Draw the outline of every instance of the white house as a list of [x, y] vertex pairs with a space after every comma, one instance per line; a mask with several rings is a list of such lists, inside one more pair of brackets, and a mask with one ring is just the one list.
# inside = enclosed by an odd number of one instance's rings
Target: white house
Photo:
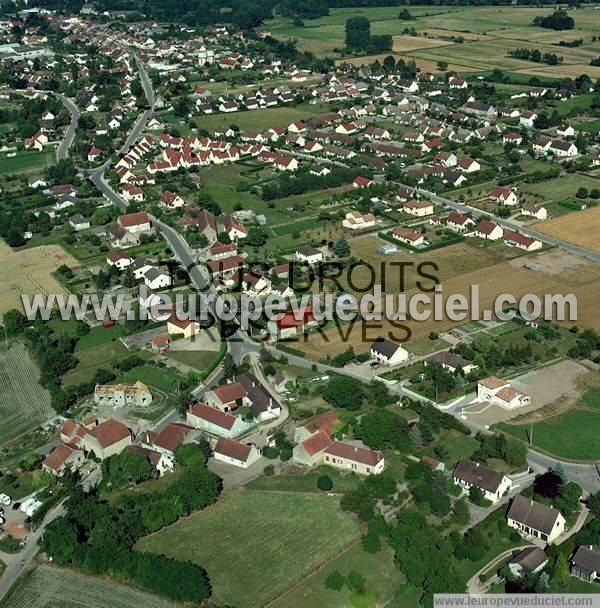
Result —
[[474, 230], [474, 236], [484, 239], [489, 240], [497, 240], [501, 239], [504, 233], [503, 228], [494, 222], [486, 219], [481, 219], [477, 225]]
[[318, 249], [311, 246], [307, 246], [296, 249], [295, 256], [297, 261], [306, 263], [310, 265], [316, 264], [323, 261], [323, 253]]
[[499, 187], [494, 187], [490, 193], [489, 198], [491, 201], [500, 203], [507, 206], [514, 206], [518, 204], [518, 200], [517, 196], [515, 192], [504, 187], [498, 186]]
[[204, 431], [210, 434], [230, 438], [234, 438], [242, 434], [250, 428], [250, 425], [245, 422], [241, 418], [199, 402], [190, 406], [186, 414], [187, 424], [193, 427]]
[[453, 482], [464, 490], [469, 491], [472, 486], [476, 487], [483, 491], [485, 498], [494, 503], [498, 502], [506, 492], [510, 491], [512, 487], [512, 482], [507, 476], [494, 470], [484, 466], [479, 463], [464, 459], [461, 459], [457, 464], [453, 472]]
[[555, 540], [564, 532], [566, 521], [562, 514], [557, 510], [551, 507], [544, 506], [521, 495], [517, 495], [513, 499], [506, 516], [508, 525], [516, 530], [526, 538], [531, 537], [540, 539], [550, 544]]
[[485, 401], [499, 405], [506, 409], [513, 409], [531, 404], [531, 397], [511, 387], [509, 382], [501, 379], [495, 376], [489, 376], [478, 381], [477, 386], [477, 396], [480, 401]]
[[387, 366], [394, 366], [407, 360], [409, 356], [408, 352], [398, 344], [390, 340], [380, 336], [371, 344], [370, 353], [372, 358]]
[[537, 205], [533, 203], [526, 203], [522, 205], [521, 211], [522, 215], [531, 216], [537, 219], [542, 221], [547, 219], [548, 215], [547, 210], [543, 205]]
[[374, 227], [376, 225], [377, 221], [373, 214], [362, 214], [356, 211], [352, 211], [347, 213], [345, 218], [342, 222], [343, 227], [355, 230]]
[[172, 281], [171, 276], [167, 273], [155, 267], [151, 267], [145, 272], [144, 277], [144, 282], [150, 289], [154, 290], [166, 287], [171, 285]]
[[255, 446], [246, 444], [229, 438], [220, 437], [214, 449], [214, 459], [235, 466], [243, 468], [247, 468], [259, 460], [261, 456], [259, 451]]

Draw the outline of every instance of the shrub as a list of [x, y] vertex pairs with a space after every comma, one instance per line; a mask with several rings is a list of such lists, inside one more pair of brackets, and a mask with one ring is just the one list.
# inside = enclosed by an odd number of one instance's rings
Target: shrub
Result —
[[333, 486], [333, 482], [331, 478], [327, 475], [322, 475], [318, 478], [317, 482], [317, 486], [320, 490], [325, 491], [330, 491]]

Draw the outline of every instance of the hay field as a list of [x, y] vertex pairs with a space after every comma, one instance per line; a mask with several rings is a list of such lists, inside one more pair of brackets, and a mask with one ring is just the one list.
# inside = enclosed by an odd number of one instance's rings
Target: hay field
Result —
[[[576, 296], [578, 305], [577, 325], [586, 328], [600, 329], [600, 319], [598, 315], [597, 293], [600, 292], [600, 282], [590, 282], [579, 287], [566, 286], [559, 276], [554, 277], [521, 268], [515, 268], [507, 263], [502, 262], [458, 275], [445, 278], [442, 282], [444, 297], [453, 294], [461, 294], [469, 299], [471, 285], [479, 285], [479, 310], [492, 309], [495, 298], [502, 294], [512, 294], [517, 300], [524, 295], [532, 293], [542, 297], [546, 294], [565, 294], [572, 293]], [[304, 351], [308, 357], [317, 360], [323, 360], [326, 354], [336, 354], [345, 350], [352, 345], [358, 354], [367, 351], [371, 342], [379, 335], [390, 332], [397, 341], [406, 341], [406, 335], [402, 329], [396, 328], [385, 318], [376, 324], [372, 322], [366, 325], [356, 322], [353, 327], [349, 324], [341, 325], [339, 329], [333, 325], [325, 332], [325, 337], [317, 333], [310, 334], [306, 342], [299, 342], [293, 346]], [[412, 333], [407, 343], [426, 337], [431, 331], [442, 332], [460, 324], [450, 320], [443, 315], [439, 321], [433, 320], [433, 313], [428, 320], [420, 322], [412, 320], [401, 323], [409, 328]], [[407, 297], [420, 292], [415, 288], [407, 292]], [[570, 321], [565, 325], [573, 325]]]
[[66, 264], [72, 267], [79, 265], [77, 260], [57, 245], [46, 245], [20, 251], [14, 251], [0, 240], [0, 317], [8, 310], [15, 308], [22, 310], [22, 305], [20, 295], [23, 293], [31, 295], [38, 293], [46, 294], [53, 293], [68, 293], [51, 275], [61, 264]]
[[574, 244], [582, 246], [600, 253], [600, 206], [579, 212], [573, 212], [535, 225], [536, 230], [561, 239]]

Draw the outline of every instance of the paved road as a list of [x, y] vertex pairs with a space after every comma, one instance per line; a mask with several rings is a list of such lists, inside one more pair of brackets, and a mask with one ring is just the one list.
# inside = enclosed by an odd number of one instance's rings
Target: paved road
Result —
[[[153, 224], [162, 234], [182, 266], [188, 270], [191, 282], [201, 294], [214, 294], [216, 303], [218, 297], [213, 287], [205, 267], [195, 263], [191, 252], [185, 241], [177, 231], [156, 218], [152, 218]], [[597, 492], [600, 488], [600, 476], [597, 466], [564, 462], [529, 449], [527, 458], [529, 463], [538, 471], [544, 471], [560, 462], [571, 480], [576, 482], [587, 492]], [[261, 346], [253, 341], [246, 332], [240, 329], [228, 340], [228, 351], [238, 363], [246, 354], [258, 352]], [[336, 368], [285, 353], [291, 364], [310, 369], [315, 365], [317, 370], [326, 373], [336, 372], [366, 382], [370, 380], [361, 369], [349, 370]], [[107, 183], [103, 175], [109, 163], [90, 172], [90, 179], [101, 191], [105, 197], [123, 211], [127, 210], [127, 204]], [[416, 189], [439, 204], [445, 204], [460, 211], [472, 211], [474, 215], [489, 215], [479, 210], [438, 196], [423, 190]], [[600, 254], [542, 235], [538, 236], [533, 230], [528, 232], [542, 240], [550, 238], [553, 243], [582, 255], [600, 261]], [[148, 99], [154, 101], [154, 94], [150, 83], [140, 62], [139, 63], [143, 87], [149, 87], [151, 92], [146, 92]], [[391, 394], [415, 396], [407, 393], [399, 384], [390, 388]], [[506, 227], [515, 228], [520, 226], [491, 215], [495, 221]], [[141, 121], [134, 126], [134, 131], [139, 128], [139, 133], [133, 138], [131, 133], [128, 139], [137, 140], [146, 122]], [[488, 433], [491, 431], [460, 419], [475, 430]], [[266, 347], [279, 357], [282, 353], [271, 346]], [[215, 304], [210, 308], [214, 315]], [[449, 412], [458, 415], [454, 410]]]
[[523, 227], [520, 223], [501, 218], [472, 206], [456, 202], [422, 189], [416, 187], [416, 191], [424, 196], [428, 197], [431, 201], [440, 205], [446, 205], [461, 213], [471, 212], [474, 217], [491, 219], [496, 223], [503, 227], [514, 231], [518, 231], [535, 238], [544, 243], [561, 248], [596, 262], [600, 261], [600, 253], [591, 250], [562, 240], [545, 234], [530, 227]]
[[0, 579], [0, 601], [7, 594], [19, 577], [20, 577], [39, 551], [38, 542], [48, 524], [57, 518], [65, 514], [62, 503], [51, 510], [37, 529], [33, 532], [29, 534], [25, 542], [25, 547], [22, 551], [15, 555], [13, 560], [8, 564]]
[[64, 160], [68, 157], [69, 150], [74, 140], [75, 134], [80, 116], [80, 111], [73, 101], [60, 93], [56, 93], [56, 96], [70, 112], [71, 116], [71, 120], [65, 131], [63, 138], [56, 150], [56, 155], [57, 161]]

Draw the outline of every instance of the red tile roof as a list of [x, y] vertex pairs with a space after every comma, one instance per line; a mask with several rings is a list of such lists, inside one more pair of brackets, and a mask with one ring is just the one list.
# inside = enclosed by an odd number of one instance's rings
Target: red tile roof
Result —
[[147, 213], [143, 211], [139, 212], [133, 213], [119, 216], [119, 224], [124, 227], [129, 227], [151, 222]]
[[333, 430], [340, 420], [337, 414], [333, 411], [329, 411], [324, 413], [315, 415], [304, 423], [303, 427], [311, 433], [315, 433], [322, 430], [326, 431], [328, 435], [332, 435]]
[[99, 425], [89, 432], [91, 436], [95, 437], [101, 447], [105, 448], [115, 444], [131, 435], [130, 429], [119, 421], [113, 419], [109, 419]]
[[57, 472], [59, 472], [62, 466], [73, 452], [76, 449], [61, 442], [43, 461], [43, 465]]
[[191, 404], [188, 411], [193, 415], [224, 429], [230, 430], [234, 425], [237, 419], [236, 417], [228, 413], [219, 410], [202, 403]]
[[383, 458], [382, 453], [365, 448], [355, 446], [345, 442], [335, 441], [330, 446], [325, 449], [325, 452], [330, 455], [350, 460], [369, 466], [376, 466]]
[[158, 435], [154, 439], [154, 445], [163, 448], [172, 452], [180, 445], [181, 445], [192, 429], [186, 425], [174, 423], [166, 425]]
[[217, 387], [212, 391], [218, 399], [224, 404], [241, 399], [246, 396], [247, 392], [243, 385], [237, 381], [223, 386]]
[[231, 439], [221, 437], [219, 438], [215, 447], [215, 452], [229, 457], [242, 462], [246, 462], [251, 451], [251, 446], [245, 444]]
[[326, 431], [319, 431], [306, 440], [301, 444], [302, 446], [309, 455], [312, 456], [324, 450], [330, 446], [334, 442], [330, 437]]

